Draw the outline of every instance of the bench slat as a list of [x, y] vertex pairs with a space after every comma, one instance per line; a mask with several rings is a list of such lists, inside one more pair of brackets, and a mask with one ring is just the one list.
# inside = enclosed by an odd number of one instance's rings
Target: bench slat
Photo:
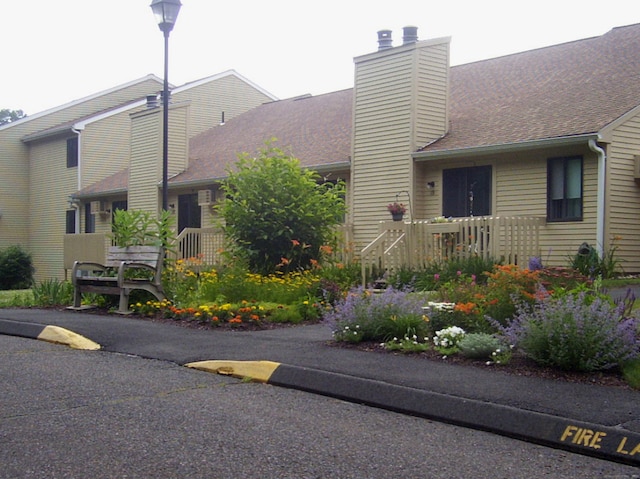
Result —
[[[129, 313], [128, 306], [129, 292], [133, 289], [139, 289], [149, 291], [159, 300], [165, 300], [161, 282], [161, 274], [164, 251], [160, 246], [139, 246], [119, 247], [115, 246], [108, 249], [105, 265], [98, 265], [100, 269], [109, 268], [117, 269], [117, 276], [95, 276], [87, 274], [95, 264], [89, 263], [75, 262], [73, 269], [72, 278], [74, 286], [74, 309], [81, 309], [81, 293], [86, 292], [120, 295], [119, 312], [124, 314]], [[125, 279], [125, 269], [144, 269], [150, 268], [154, 273], [154, 277], [150, 279], [137, 278], [133, 279]], [[80, 275], [81, 271], [85, 275]]]

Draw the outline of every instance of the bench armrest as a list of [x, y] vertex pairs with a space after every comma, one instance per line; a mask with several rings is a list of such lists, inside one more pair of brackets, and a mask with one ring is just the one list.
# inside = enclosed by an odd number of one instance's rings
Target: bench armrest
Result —
[[104, 272], [108, 270], [108, 268], [102, 264], [91, 262], [85, 262], [75, 261], [73, 266], [71, 275], [72, 279], [72, 283], [75, 285], [79, 275], [77, 274], [81, 271], [93, 271]]
[[159, 283], [158, 272], [156, 268], [147, 264], [134, 262], [122, 261], [118, 268], [118, 286], [122, 287], [125, 281], [125, 273], [127, 269], [141, 269], [146, 270], [153, 273], [153, 283]]

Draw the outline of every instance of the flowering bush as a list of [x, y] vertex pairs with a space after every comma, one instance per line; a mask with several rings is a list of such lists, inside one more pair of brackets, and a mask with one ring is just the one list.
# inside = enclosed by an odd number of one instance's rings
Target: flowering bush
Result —
[[639, 321], [635, 318], [624, 318], [622, 314], [624, 305], [613, 306], [600, 298], [589, 298], [584, 292], [577, 295], [566, 295], [556, 298], [538, 299], [533, 309], [519, 305], [517, 313], [507, 326], [500, 329], [509, 344], [514, 344], [528, 356], [541, 365], [556, 367], [566, 370], [591, 371], [610, 369], [635, 358], [640, 354], [640, 343], [637, 338]]
[[410, 329], [420, 336], [425, 336], [428, 327], [422, 308], [422, 302], [419, 298], [408, 293], [391, 288], [386, 289], [381, 293], [376, 293], [371, 289], [366, 289], [359, 287], [352, 290], [324, 314], [324, 319], [329, 323], [333, 330], [335, 339], [339, 341], [353, 341], [357, 342], [366, 340], [385, 341], [395, 337], [402, 337]]
[[450, 354], [458, 351], [458, 343], [464, 338], [466, 333], [463, 329], [457, 326], [453, 326], [437, 331], [432, 339], [437, 350], [444, 354]]
[[406, 211], [406, 207], [403, 203], [393, 202], [395, 203], [390, 203], [387, 207], [388, 211], [392, 214], [404, 214]]

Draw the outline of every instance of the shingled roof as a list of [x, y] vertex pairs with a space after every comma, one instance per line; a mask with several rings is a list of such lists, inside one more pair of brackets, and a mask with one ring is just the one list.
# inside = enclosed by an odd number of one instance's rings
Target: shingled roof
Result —
[[190, 142], [190, 155], [189, 168], [184, 172], [171, 179], [171, 184], [181, 184], [226, 177], [226, 168], [235, 163], [239, 153], [254, 153], [265, 145], [265, 141], [276, 139], [274, 145], [287, 151], [300, 160], [301, 165], [317, 169], [334, 165], [348, 168], [351, 153], [352, 109], [352, 88], [351, 89], [315, 96], [307, 95], [290, 99], [271, 102], [259, 106], [232, 119], [223, 125], [215, 127], [193, 138]]
[[[454, 150], [525, 142], [596, 133], [640, 104], [640, 24], [615, 28], [600, 36], [453, 67], [450, 71], [450, 130], [444, 137], [420, 150], [434, 153]], [[170, 180], [171, 185], [197, 184], [225, 177], [227, 168], [237, 160], [237, 153], [253, 153], [263, 146], [265, 141], [275, 137], [277, 145], [301, 160], [302, 165], [318, 169], [326, 166], [346, 167], [350, 161], [352, 129], [353, 89], [348, 89], [319, 96], [307, 96], [263, 104], [193, 138], [190, 143], [190, 163], [188, 169]], [[126, 186], [106, 181], [112, 188], [119, 189]], [[126, 177], [121, 172], [119, 181]]]
[[450, 74], [450, 131], [445, 137], [429, 146], [425, 150], [436, 151], [509, 144], [527, 141], [595, 133], [640, 104], [640, 24], [613, 29], [604, 35], [483, 61], [452, 67]]

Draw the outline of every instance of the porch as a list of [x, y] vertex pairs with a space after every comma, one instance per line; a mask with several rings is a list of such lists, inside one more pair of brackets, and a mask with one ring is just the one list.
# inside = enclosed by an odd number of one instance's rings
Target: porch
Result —
[[[379, 278], [386, 272], [405, 267], [419, 269], [433, 262], [476, 255], [526, 267], [530, 257], [540, 255], [539, 239], [540, 228], [545, 222], [544, 217], [499, 216], [460, 218], [445, 222], [435, 222], [431, 220], [397, 221], [384, 221], [379, 223], [377, 237], [359, 252], [354, 248], [353, 229], [352, 225], [343, 225], [336, 229], [336, 241], [339, 246], [334, 258], [336, 262], [350, 263], [358, 259], [361, 263], [363, 284], [370, 280]], [[222, 230], [215, 228], [186, 228], [177, 236], [175, 248], [170, 253], [176, 259], [194, 258], [202, 265], [214, 265], [220, 263], [225, 249], [225, 238]], [[74, 260], [96, 262], [104, 265], [106, 252], [110, 242], [108, 234], [96, 233], [92, 234], [68, 234], [64, 236], [64, 271], [72, 270]]]
[[402, 268], [421, 269], [432, 263], [450, 259], [477, 256], [526, 267], [530, 258], [540, 254], [539, 238], [541, 226], [545, 224], [545, 217], [498, 216], [494, 217], [476, 217], [458, 218], [441, 222], [431, 220], [399, 221], [386, 221], [379, 224], [378, 237], [363, 249], [359, 256], [362, 268], [362, 280], [363, 284], [381, 277], [384, 273]]

